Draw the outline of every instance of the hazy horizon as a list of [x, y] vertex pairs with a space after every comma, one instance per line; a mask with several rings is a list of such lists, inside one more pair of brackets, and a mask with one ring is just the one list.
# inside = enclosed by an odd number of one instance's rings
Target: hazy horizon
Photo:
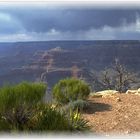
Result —
[[96, 41], [100, 42], [104, 41], [108, 42], [113, 41], [119, 41], [117, 42], [122, 41], [135, 41], [133, 42], [138, 41], [140, 41], [140, 39], [138, 40], [139, 39], [135, 40], [131, 39], [133, 40], [128, 39], [130, 40], [115, 39], [117, 40], [42, 40], [44, 41], [40, 40], [35, 40], [29, 41], [31, 40], [25, 41], [9, 41], [1, 42], [0, 40], [1, 45], [3, 43], [27, 43], [25, 42], [29, 43], [32, 42], [30, 43], [35, 42], [73, 42], [71, 41], [76, 42], [81, 42], [79, 41], [86, 42], [96, 42]]

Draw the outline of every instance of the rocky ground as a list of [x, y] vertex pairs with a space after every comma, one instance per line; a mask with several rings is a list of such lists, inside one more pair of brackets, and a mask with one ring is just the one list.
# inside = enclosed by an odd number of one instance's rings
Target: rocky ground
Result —
[[85, 119], [89, 121], [89, 124], [91, 127], [92, 132], [103, 135], [115, 134], [138, 134], [140, 131], [140, 95], [126, 94], [116, 94], [112, 96], [103, 97], [105, 98], [97, 97], [89, 97], [88, 102], [89, 100], [90, 106], [91, 107], [87, 108], [87, 109], [83, 115]]

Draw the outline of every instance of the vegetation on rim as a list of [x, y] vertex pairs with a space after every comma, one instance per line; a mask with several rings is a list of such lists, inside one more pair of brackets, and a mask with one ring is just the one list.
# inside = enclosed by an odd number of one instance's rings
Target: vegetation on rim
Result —
[[59, 103], [64, 104], [66, 104], [70, 102], [75, 101], [79, 99], [83, 99], [83, 100], [87, 98], [90, 92], [89, 86], [83, 81], [73, 78], [67, 78], [62, 80], [61, 80], [54, 86], [53, 91], [53, 96], [55, 100]]
[[37, 132], [68, 131], [70, 132], [75, 131], [85, 131], [89, 129], [89, 125], [88, 127], [87, 122], [81, 117], [79, 112], [75, 111], [72, 111], [70, 108], [66, 113], [66, 111], [56, 107], [53, 107], [52, 104], [45, 104], [43, 101], [47, 86], [43, 83], [30, 83], [24, 82], [14, 86], [4, 86], [4, 87], [0, 89], [0, 131], [7, 132], [20, 132], [18, 131], [27, 132]]

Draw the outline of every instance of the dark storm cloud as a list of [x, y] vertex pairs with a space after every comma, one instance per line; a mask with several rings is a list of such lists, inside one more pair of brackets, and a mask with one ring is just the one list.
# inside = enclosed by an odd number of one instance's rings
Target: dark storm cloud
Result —
[[73, 8], [51, 8], [43, 6], [44, 7], [17, 7], [10, 7], [0, 7], [0, 39], [6, 41], [11, 39], [13, 41], [17, 41], [22, 40], [20, 41], [37, 40], [63, 40], [78, 39], [82, 40], [105, 39], [139, 39], [140, 37], [140, 10], [138, 9], [113, 9], [85, 8], [71, 9]]
[[87, 30], [91, 28], [101, 28], [106, 25], [113, 27], [115, 27], [119, 26], [125, 21], [127, 24], [135, 22], [136, 17], [136, 13], [135, 11], [129, 12], [131, 11], [122, 11], [118, 10], [110, 11], [105, 10], [99, 11], [95, 10], [64, 10], [60, 11], [54, 10], [55, 11], [46, 10], [43, 10], [39, 11], [32, 11], [26, 14], [21, 13], [18, 13], [18, 19], [20, 19], [24, 24], [26, 29], [28, 30], [40, 32], [44, 32], [48, 31], [53, 28], [57, 30], [64, 31], [72, 31], [83, 30]]
[[29, 31], [40, 32], [46, 32], [52, 29], [55, 29], [61, 31], [72, 31], [83, 30], [87, 30], [91, 28], [96, 28], [96, 29], [104, 27], [105, 25], [113, 27], [117, 27], [122, 25], [122, 23], [128, 24], [135, 23], [136, 19], [136, 15], [140, 13], [140, 10], [129, 10], [125, 9], [125, 10], [120, 9], [116, 10], [110, 9], [111, 10], [104, 9], [106, 10], [100, 9], [102, 10], [96, 9], [77, 9], [79, 10], [73, 9], [50, 9], [44, 8], [40, 9], [34, 8], [29, 8], [23, 9], [24, 8], [20, 9], [12, 10], [11, 11], [7, 9], [11, 15], [22, 23], [25, 29]]

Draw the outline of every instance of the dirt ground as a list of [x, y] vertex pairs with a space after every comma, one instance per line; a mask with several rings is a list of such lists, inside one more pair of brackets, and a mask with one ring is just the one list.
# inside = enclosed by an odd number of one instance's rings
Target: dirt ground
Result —
[[91, 97], [89, 99], [90, 106], [88, 107], [83, 115], [84, 118], [89, 121], [89, 125], [91, 126], [91, 130], [96, 133], [99, 134], [107, 135], [110, 134], [140, 134], [140, 95], [126, 94], [117, 94], [112, 97], [99, 98]]

